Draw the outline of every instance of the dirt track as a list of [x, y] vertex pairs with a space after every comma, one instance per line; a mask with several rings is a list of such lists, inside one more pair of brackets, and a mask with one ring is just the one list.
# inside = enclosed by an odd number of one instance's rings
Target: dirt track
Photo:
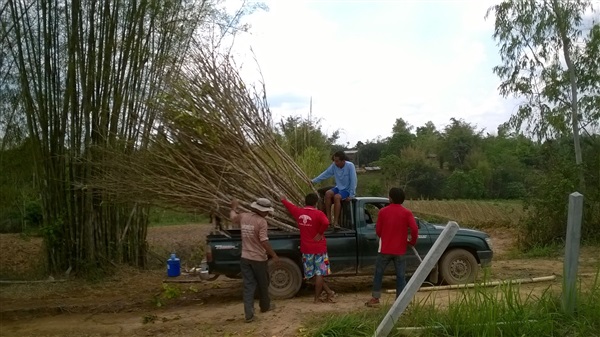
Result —
[[[100, 282], [90, 283], [79, 281], [39, 284], [0, 285], [0, 336], [7, 336], [301, 336], [307, 317], [327, 313], [367, 310], [363, 304], [370, 296], [371, 277], [356, 277], [331, 279], [331, 287], [338, 292], [337, 304], [314, 304], [310, 287], [302, 291], [298, 297], [289, 300], [275, 301], [277, 308], [272, 312], [257, 315], [257, 320], [250, 324], [244, 323], [241, 299], [241, 281], [220, 277], [218, 281], [176, 285], [170, 284], [169, 289], [178, 288], [181, 294], [172, 299], [163, 298], [167, 292], [163, 288], [164, 270], [145, 271], [123, 268], [114, 276]], [[491, 279], [504, 279], [558, 275], [556, 281], [524, 285], [520, 286], [523, 292], [538, 293], [551, 286], [558, 289], [562, 272], [562, 259], [505, 259], [513, 242], [511, 233], [504, 230], [491, 233], [495, 244], [496, 258], [491, 271]], [[165, 237], [181, 246], [188, 244], [197, 245], [206, 227], [190, 226], [151, 228], [149, 240], [154, 245], [164, 241]], [[584, 249], [582, 253], [580, 273], [590, 273], [598, 270], [599, 249]], [[419, 292], [416, 299], [433, 298], [441, 305], [457, 294], [457, 291]], [[12, 255], [2, 254], [2, 269], [13, 262], [5, 261], [8, 256], [17, 256], [19, 238], [2, 235], [0, 239], [3, 248], [9, 241], [12, 246]], [[19, 249], [31, 256], [36, 242], [32, 240], [21, 242], [26, 248]], [[394, 288], [394, 279], [388, 278], [384, 284], [386, 288]], [[384, 300], [393, 301], [393, 294], [385, 294]]]

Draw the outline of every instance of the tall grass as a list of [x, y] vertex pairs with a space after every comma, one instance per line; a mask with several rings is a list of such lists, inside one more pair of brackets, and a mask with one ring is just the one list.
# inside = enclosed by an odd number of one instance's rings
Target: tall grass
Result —
[[469, 200], [406, 200], [404, 205], [412, 211], [430, 221], [443, 222], [451, 220], [456, 221], [463, 227], [474, 227], [478, 228], [493, 227], [517, 227], [521, 218], [524, 214], [521, 203], [517, 201], [491, 201]]
[[[437, 303], [429, 297], [411, 304], [408, 309], [400, 318], [389, 336], [428, 336], [432, 337], [451, 336], [488, 336], [492, 337], [525, 336], [597, 336], [600, 329], [600, 270], [591, 286], [579, 289], [578, 305], [575, 315], [565, 314], [561, 308], [560, 294], [555, 293], [548, 288], [540, 294], [522, 291], [519, 285], [508, 284], [495, 288], [479, 288], [461, 291], [457, 297], [447, 303]], [[315, 328], [307, 331], [306, 336], [372, 336], [390, 306], [375, 310], [365, 310], [342, 315], [332, 315], [315, 318], [306, 325]]]

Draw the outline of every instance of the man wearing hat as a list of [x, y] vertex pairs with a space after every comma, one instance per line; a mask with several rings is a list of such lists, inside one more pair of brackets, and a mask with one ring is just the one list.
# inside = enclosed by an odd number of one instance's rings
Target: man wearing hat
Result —
[[265, 198], [259, 198], [249, 206], [253, 212], [237, 213], [238, 201], [234, 198], [231, 203], [232, 209], [230, 213], [231, 222], [241, 225], [242, 251], [240, 262], [241, 272], [244, 286], [243, 291], [243, 296], [245, 316], [246, 323], [254, 321], [254, 294], [258, 289], [259, 295], [259, 304], [261, 312], [266, 312], [274, 309], [275, 305], [271, 303], [268, 291], [270, 282], [269, 277], [267, 252], [276, 264], [280, 260], [272, 248], [268, 241], [266, 216], [274, 211], [271, 204], [271, 201]]

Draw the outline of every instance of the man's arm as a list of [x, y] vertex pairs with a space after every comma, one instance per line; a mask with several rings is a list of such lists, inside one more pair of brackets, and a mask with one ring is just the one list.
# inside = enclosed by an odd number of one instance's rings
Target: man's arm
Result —
[[416, 221], [413, 214], [409, 210], [409, 226], [411, 235], [411, 239], [409, 243], [409, 244], [413, 246], [416, 244], [418, 237], [418, 225], [417, 227]]
[[321, 211], [319, 211], [320, 215], [320, 223], [321, 225], [318, 231], [318, 233], [322, 236], [326, 230], [327, 230], [330, 225], [329, 220], [325, 214]]
[[236, 198], [232, 199], [231, 204], [230, 218], [231, 222], [236, 224], [240, 224], [241, 215], [237, 213], [238, 202]]
[[382, 219], [385, 218], [385, 213], [384, 209], [381, 209], [377, 217], [375, 229], [376, 233], [377, 236], [381, 238], [383, 223]]
[[279, 262], [279, 258], [272, 248], [268, 240], [264, 241], [261, 241], [261, 244], [263, 247], [272, 258], [275, 263]]
[[333, 176], [334, 175], [334, 171], [333, 168], [334, 164], [332, 163], [329, 167], [318, 176], [316, 178], [312, 179], [312, 183], [317, 183], [321, 181], [329, 178]]
[[349, 174], [349, 180], [350, 178], [349, 187], [349, 191], [350, 197], [354, 197], [356, 193], [357, 183], [357, 175], [355, 165], [354, 167], [354, 163], [351, 168], [351, 172]]
[[286, 199], [286, 197], [282, 195], [280, 198], [281, 201], [288, 211], [292, 216], [292, 217], [296, 218], [298, 213], [299, 207], [298, 207]]
[[274, 262], [278, 262], [279, 260], [278, 256], [277, 255], [272, 248], [268, 240], [267, 229], [267, 223], [265, 219], [260, 225], [259, 230], [259, 239], [261, 243], [261, 244], [268, 254], [272, 257]]

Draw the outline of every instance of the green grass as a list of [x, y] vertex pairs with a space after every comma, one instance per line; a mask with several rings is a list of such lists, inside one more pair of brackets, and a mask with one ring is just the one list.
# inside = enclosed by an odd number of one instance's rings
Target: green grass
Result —
[[523, 250], [515, 249], [509, 252], [508, 258], [514, 259], [518, 259], [522, 258], [526, 259], [539, 258], [552, 258], [561, 256], [564, 252], [564, 244], [554, 243], [556, 244], [542, 245], [536, 245], [525, 251]]
[[[574, 315], [566, 314], [561, 308], [560, 294], [556, 294], [548, 289], [540, 294], [522, 292], [519, 285], [505, 285], [494, 288], [477, 288], [470, 290], [462, 290], [455, 299], [447, 303], [436, 303], [428, 297], [418, 302], [414, 301], [400, 318], [389, 336], [429, 336], [433, 337], [452, 336], [564, 336], [597, 336], [600, 329], [600, 270], [591, 285], [584, 290], [580, 289], [577, 309]], [[301, 330], [305, 336], [372, 336], [378, 325], [385, 315], [390, 306], [386, 306], [377, 310], [363, 310], [341, 315], [323, 315], [309, 319], [305, 324], [306, 328]], [[407, 330], [406, 327], [425, 327], [421, 330]]]
[[155, 208], [151, 208], [149, 216], [149, 226], [152, 227], [179, 225], [195, 223], [207, 223], [210, 221], [208, 217], [203, 214], [197, 214], [189, 213], [182, 211], [167, 209]]

